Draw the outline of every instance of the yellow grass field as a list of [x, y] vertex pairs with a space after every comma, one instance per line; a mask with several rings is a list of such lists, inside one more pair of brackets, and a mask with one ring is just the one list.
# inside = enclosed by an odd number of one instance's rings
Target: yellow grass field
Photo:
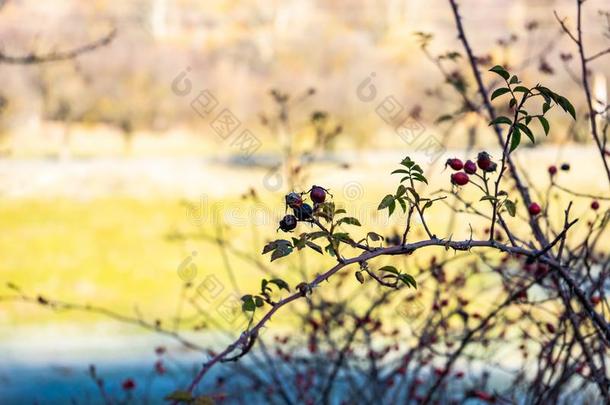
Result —
[[[301, 259], [293, 257], [268, 265], [268, 257], [259, 256], [265, 242], [276, 236], [277, 221], [283, 215], [282, 192], [269, 192], [262, 184], [266, 169], [245, 169], [209, 164], [187, 180], [179, 173], [180, 165], [167, 175], [173, 182], [161, 183], [153, 176], [154, 166], [139, 167], [141, 178], [117, 171], [112, 173], [107, 190], [87, 186], [86, 179], [81, 179], [81, 197], [75, 196], [78, 191], [71, 182], [70, 171], [56, 176], [55, 190], [47, 188], [38, 197], [36, 188], [16, 196], [5, 186], [6, 197], [0, 200], [1, 223], [0, 246], [3, 258], [0, 262], [0, 273], [4, 282], [12, 282], [28, 293], [82, 304], [91, 303], [129, 315], [140, 314], [147, 319], [171, 317], [175, 313], [183, 285], [177, 270], [191, 255], [200, 279], [209, 274], [215, 274], [227, 288], [235, 289], [219, 247], [211, 241], [198, 238], [201, 233], [214, 237], [220, 229], [235, 248], [252, 258], [258, 258], [272, 270], [294, 285], [303, 280], [298, 270], [306, 259], [306, 270], [310, 277], [331, 265], [332, 260], [307, 250]], [[314, 165], [309, 172], [310, 183], [329, 187], [337, 204], [343, 204], [351, 215], [359, 218], [364, 227], [351, 229], [355, 238], [364, 237], [364, 231], [373, 230], [387, 236], [405, 220], [402, 214], [388, 221], [386, 212], [376, 212], [377, 205], [384, 195], [395, 190], [397, 177], [389, 175], [404, 154], [389, 151], [383, 157], [358, 154], [345, 158], [353, 162], [350, 169], [341, 169], [329, 164]], [[539, 185], [547, 184], [546, 166], [566, 158], [572, 162], [573, 169], [557, 177], [560, 184], [573, 184], [578, 191], [589, 193], [604, 193], [604, 182], [586, 162], [593, 161], [595, 151], [591, 148], [566, 147], [561, 150], [551, 148], [519, 152], [519, 161], [527, 168], [528, 176]], [[108, 320], [83, 312], [53, 313], [34, 304], [5, 304], [0, 307], [0, 319], [4, 329], [38, 322], [64, 324], [78, 322], [84, 330], [92, 323]], [[254, 292], [264, 274], [248, 259], [228, 250], [227, 259], [235, 274], [239, 293]], [[574, 215], [583, 217], [573, 232], [574, 237], [582, 237], [587, 219], [593, 216], [588, 198], [572, 198], [575, 204]], [[441, 236], [445, 236], [450, 211], [440, 203], [432, 209], [430, 226]], [[433, 173], [428, 191], [450, 188], [447, 170], [442, 171], [443, 158], [431, 167]], [[562, 211], [570, 199], [557, 191], [552, 193], [550, 209], [558, 220], [562, 220]], [[147, 196], [111, 191], [121, 182], [121, 191], [148, 182], [152, 183], [143, 189]], [[453, 230], [453, 239], [467, 238], [470, 231], [467, 223], [460, 221], [461, 227]], [[252, 187], [259, 191], [257, 202], [242, 199], [241, 194]], [[469, 218], [475, 231], [482, 235], [486, 222]], [[416, 263], [424, 263], [426, 258], [442, 249], [419, 252]], [[187, 195], [180, 195], [180, 183], [185, 181], [206, 186], [181, 187]], [[423, 237], [421, 226], [417, 225], [411, 239]], [[480, 210], [489, 210], [487, 203], [474, 200]], [[45, 173], [32, 173], [32, 185]], [[463, 152], [448, 151], [447, 156], [463, 156]], [[604, 238], [606, 248], [610, 247], [610, 239]], [[225, 184], [227, 178], [240, 180]], [[177, 233], [187, 236], [176, 240]], [[4, 173], [10, 172], [5, 162]], [[133, 163], [124, 162], [126, 169]], [[94, 169], [88, 175], [95, 178]], [[467, 190], [463, 197], [470, 198]]]

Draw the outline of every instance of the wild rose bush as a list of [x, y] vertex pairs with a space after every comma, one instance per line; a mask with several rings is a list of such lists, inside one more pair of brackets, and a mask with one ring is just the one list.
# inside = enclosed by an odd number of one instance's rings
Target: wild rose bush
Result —
[[[610, 339], [607, 292], [610, 273], [607, 246], [610, 198], [575, 191], [562, 185], [561, 174], [576, 169], [568, 164], [548, 167], [548, 188], [537, 189], [513, 158], [528, 144], [535, 144], [548, 135], [554, 123], [548, 112], [558, 110], [572, 120], [586, 114], [590, 131], [609, 181], [607, 140], [608, 118], [604, 111], [594, 110], [587, 77], [587, 64], [605, 52], [587, 57], [582, 43], [580, 14], [583, 2], [578, 1], [577, 32], [572, 32], [563, 19], [558, 22], [578, 48], [587, 112], [578, 112], [569, 99], [546, 86], [519, 79], [519, 69], [502, 65], [486, 66], [489, 58], [476, 56], [467, 38], [456, 1], [449, 1], [464, 50], [435, 56], [429, 51], [430, 34], [418, 33], [424, 54], [439, 67], [444, 79], [463, 104], [462, 110], [441, 116], [439, 124], [473, 112], [489, 122], [501, 153], [468, 148], [464, 157], [453, 157], [445, 162], [446, 190], [430, 190], [426, 170], [413, 158], [406, 156], [388, 176], [396, 177], [396, 188], [380, 199], [378, 209], [405, 221], [398, 233], [363, 230], [360, 220], [346, 211], [322, 183], [291, 191], [284, 196], [287, 214], [278, 220], [278, 238], [259, 247], [273, 265], [291, 255], [324, 255], [333, 259], [334, 265], [312, 278], [293, 285], [277, 276], [260, 279], [260, 289], [242, 296], [242, 309], [250, 321], [235, 342], [220, 351], [208, 350], [160, 324], [136, 323], [178, 339], [186, 346], [206, 354], [206, 361], [193, 373], [191, 381], [165, 398], [174, 403], [250, 402], [287, 403], [462, 403], [470, 399], [491, 403], [601, 403], [610, 401], [607, 356]], [[457, 214], [486, 221], [484, 233], [471, 228], [469, 238], [453, 240], [452, 229], [434, 229], [429, 222], [429, 211], [441, 204]], [[263, 334], [274, 315], [290, 309], [298, 312], [298, 327], [287, 333]], [[578, 221], [571, 202], [557, 207], [565, 199], [585, 199], [589, 205], [584, 234], [572, 232]], [[288, 127], [288, 96], [273, 92], [278, 108], [275, 124]], [[285, 171], [294, 189], [302, 172], [293, 155], [285, 156]], [[475, 88], [469, 87], [465, 72], [445, 70], [445, 61], [466, 60]], [[124, 402], [132, 401], [136, 382], [129, 377], [123, 382]], [[153, 371], [164, 376], [169, 370], [162, 348]], [[100, 378], [92, 368], [91, 375], [106, 402], [111, 402]], [[38, 304], [59, 308], [68, 308], [62, 303], [37, 296]], [[326, 140], [342, 132], [340, 127], [318, 133]], [[427, 251], [434, 252], [424, 264], [416, 259]], [[382, 258], [391, 258], [396, 265], [378, 265]], [[551, 200], [550, 193], [561, 193], [564, 199]], [[561, 219], [551, 216], [559, 207], [563, 212]], [[317, 126], [325, 115], [311, 116]], [[345, 292], [341, 287], [350, 283], [356, 287]], [[423, 230], [423, 237], [412, 231], [415, 226]], [[226, 240], [216, 242], [226, 248]]]
[[[303, 297], [311, 308], [302, 319], [308, 336], [276, 336], [274, 354], [254, 369], [253, 390], [270, 400], [275, 393], [286, 402], [327, 403], [334, 388], [344, 403], [379, 400], [456, 403], [469, 398], [490, 402], [556, 402], [600, 396], [607, 398], [608, 383], [605, 362], [610, 327], [603, 316], [607, 302], [603, 299], [608, 265], [607, 256], [595, 249], [608, 223], [608, 211], [589, 222], [589, 238], [584, 241], [570, 238], [570, 229], [578, 220], [571, 217], [572, 202], [566, 206], [562, 227], [555, 228], [539, 202], [533, 200], [512, 159], [526, 137], [533, 143], [551, 130], [545, 114], [556, 107], [576, 119], [576, 111], [568, 99], [541, 85], [529, 87], [500, 65], [489, 70], [503, 79], [505, 84], [493, 91], [488, 101], [507, 99], [512, 116], [491, 116], [490, 124], [500, 132], [503, 152], [496, 160], [484, 150], [465, 161], [453, 157], [446, 162], [454, 189], [444, 195], [429, 196], [424, 170], [407, 156], [392, 173], [402, 176], [395, 192], [384, 197], [378, 207], [392, 215], [399, 209], [407, 218], [401, 238], [389, 247], [382, 235], [368, 231], [361, 240], [342, 230], [346, 226], [360, 226], [359, 220], [337, 207], [326, 189], [315, 185], [308, 191], [285, 195], [286, 208], [293, 211], [280, 220], [279, 231], [293, 233], [303, 223], [313, 225], [315, 230], [268, 242], [262, 251], [272, 262], [304, 249], [335, 257], [336, 265], [310, 281], [291, 287], [282, 279], [262, 280], [260, 292], [242, 296], [243, 310], [252, 315], [248, 328], [233, 344], [206, 363], [194, 379], [189, 390], [174, 393], [176, 399], [189, 401], [192, 391], [215, 363], [239, 360], [255, 346], [260, 331], [276, 311]], [[435, 247], [474, 254], [480, 259], [472, 261], [468, 271], [444, 273], [445, 263], [433, 261], [427, 270], [436, 282], [429, 308], [413, 319], [419, 327], [406, 337], [400, 329], [384, 330], [384, 319], [371, 317], [379, 303], [373, 303], [367, 312], [359, 316], [346, 311], [346, 301], [314, 298], [327, 280], [344, 274], [354, 266], [356, 283], [376, 283], [392, 292], [406, 288], [418, 288], [415, 276], [389, 265], [373, 269], [375, 259], [384, 256], [415, 255], [421, 249]], [[464, 203], [463, 212], [489, 220], [488, 238], [481, 239], [452, 240], [450, 235], [441, 238], [426, 222], [426, 210], [449, 197]], [[484, 273], [492, 273], [502, 282], [491, 310], [484, 313], [469, 307], [469, 300], [462, 296], [466, 282]], [[418, 217], [427, 238], [412, 241], [409, 234], [414, 216]], [[464, 186], [478, 189], [480, 201], [466, 202], [459, 194]], [[372, 335], [390, 338], [378, 349], [370, 339]], [[282, 366], [291, 368], [295, 380], [286, 379], [279, 370]], [[529, 232], [516, 231], [515, 220], [527, 224]], [[558, 175], [555, 166], [548, 167], [551, 179]], [[596, 199], [590, 207], [596, 212], [600, 207]], [[309, 353], [298, 350], [306, 345]], [[337, 331], [348, 336], [335, 337]], [[504, 359], [511, 355], [510, 366]], [[256, 322], [256, 313], [264, 314]], [[388, 297], [382, 293], [381, 304]]]

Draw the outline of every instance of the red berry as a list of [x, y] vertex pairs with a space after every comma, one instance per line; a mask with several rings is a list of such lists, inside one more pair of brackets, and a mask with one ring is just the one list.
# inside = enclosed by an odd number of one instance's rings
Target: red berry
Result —
[[494, 402], [495, 399], [494, 396], [486, 392], [479, 390], [474, 390], [472, 393], [473, 396], [484, 401], [489, 402]]
[[556, 330], [554, 326], [550, 323], [546, 323], [546, 325], [545, 325], [548, 332], [554, 334]]
[[311, 190], [310, 193], [310, 197], [314, 203], [320, 204], [324, 202], [326, 197], [326, 191], [324, 188], [317, 186], [314, 185]]
[[469, 182], [469, 178], [467, 174], [462, 172], [456, 172], [458, 173], [453, 173], [451, 176], [451, 182], [456, 185], [462, 186], [468, 183]]
[[595, 210], [599, 209], [600, 205], [598, 201], [594, 201], [591, 203], [591, 207], [594, 211]]
[[601, 301], [601, 297], [599, 296], [595, 296], [591, 297], [591, 302], [595, 305], [599, 304]]
[[473, 174], [475, 173], [477, 169], [477, 165], [472, 161], [468, 159], [464, 165], [464, 171], [468, 174]]
[[166, 369], [162, 361], [160, 360], [158, 360], [155, 364], [155, 370], [157, 374], [161, 375], [165, 374], [166, 370]]
[[535, 276], [537, 277], [541, 277], [545, 275], [549, 272], [549, 266], [544, 263], [538, 263], [537, 268], [536, 266]]
[[489, 169], [493, 162], [491, 160], [490, 155], [486, 152], [483, 151], [478, 154], [477, 159], [477, 164], [482, 170], [486, 171]]
[[123, 381], [122, 386], [123, 390], [128, 391], [133, 390], [135, 387], [135, 383], [133, 379], [129, 378]]
[[445, 166], [449, 166], [454, 170], [461, 170], [463, 167], [463, 162], [459, 159], [455, 158], [451, 158], [447, 160]]
[[551, 176], [555, 175], [557, 172], [557, 167], [555, 165], [551, 165], [550, 167], [549, 165], [548, 171]]
[[534, 216], [540, 214], [541, 210], [541, 207], [536, 203], [534, 202], [529, 205], [528, 210], [530, 214], [530, 215]]

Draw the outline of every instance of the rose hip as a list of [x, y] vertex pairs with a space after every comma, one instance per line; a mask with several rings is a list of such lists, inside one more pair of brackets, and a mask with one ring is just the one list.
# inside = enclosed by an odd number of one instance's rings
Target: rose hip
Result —
[[449, 166], [454, 170], [461, 170], [463, 167], [463, 162], [459, 159], [455, 158], [451, 158], [446, 161], [445, 167], [448, 166]]
[[455, 185], [463, 186], [469, 182], [469, 178], [467, 174], [462, 172], [458, 172], [451, 175], [451, 182]]

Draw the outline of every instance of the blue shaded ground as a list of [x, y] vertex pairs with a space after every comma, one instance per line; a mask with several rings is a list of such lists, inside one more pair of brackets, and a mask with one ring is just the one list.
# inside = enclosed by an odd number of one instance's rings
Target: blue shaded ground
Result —
[[[27, 366], [1, 364], [0, 369], [0, 403], [4, 405], [21, 404], [67, 404], [71, 402], [79, 404], [104, 404], [101, 394], [90, 375], [87, 367], [49, 365]], [[123, 380], [130, 377], [134, 379], [136, 386], [133, 394], [138, 398], [149, 398], [148, 404], [160, 404], [165, 402], [161, 399], [177, 387], [177, 383], [182, 382], [181, 386], [185, 386], [190, 374], [186, 369], [181, 373], [174, 371], [161, 376], [156, 376], [152, 370], [152, 363], [104, 365], [97, 367], [97, 373], [105, 380], [105, 389], [112, 398], [126, 398], [121, 385]], [[145, 402], [138, 399], [137, 403]]]

